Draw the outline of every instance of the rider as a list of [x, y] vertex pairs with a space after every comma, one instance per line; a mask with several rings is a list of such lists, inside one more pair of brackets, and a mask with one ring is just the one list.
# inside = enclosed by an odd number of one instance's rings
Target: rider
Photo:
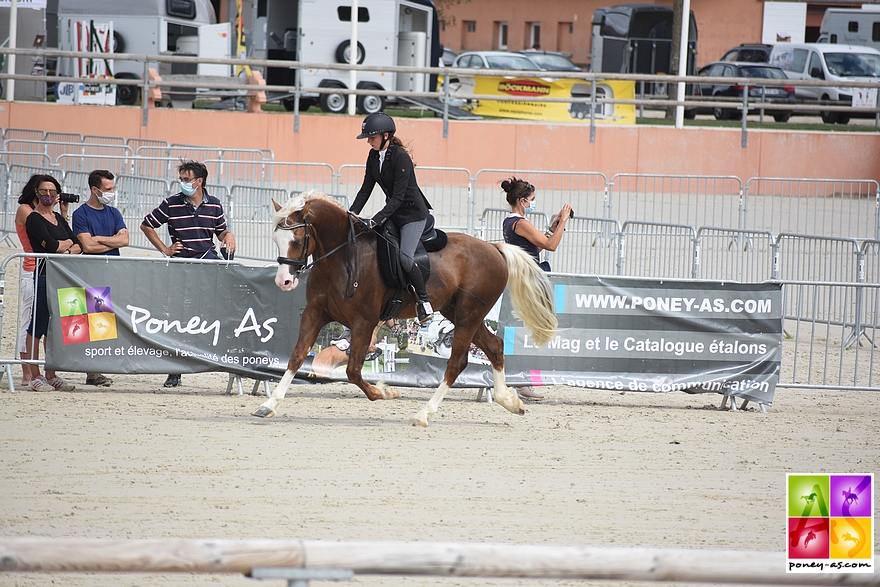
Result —
[[399, 228], [400, 236], [399, 259], [417, 298], [416, 309], [418, 320], [423, 325], [430, 321], [433, 310], [427, 296], [425, 282], [420, 269], [414, 262], [415, 251], [425, 226], [431, 206], [418, 186], [412, 160], [400, 139], [394, 136], [396, 129], [393, 119], [382, 111], [368, 115], [362, 123], [362, 131], [356, 139], [366, 138], [371, 150], [368, 155], [364, 180], [350, 209], [356, 215], [361, 212], [372, 193], [374, 187], [377, 182], [386, 196], [385, 206], [371, 218], [362, 221], [362, 226], [368, 230], [378, 227], [388, 219]]

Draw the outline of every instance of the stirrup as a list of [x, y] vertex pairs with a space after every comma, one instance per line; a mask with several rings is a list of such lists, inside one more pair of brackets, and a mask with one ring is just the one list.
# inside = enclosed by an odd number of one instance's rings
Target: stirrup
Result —
[[420, 323], [423, 326], [427, 324], [431, 321], [431, 318], [434, 311], [429, 301], [424, 300], [422, 301], [417, 301], [416, 306], [417, 316]]

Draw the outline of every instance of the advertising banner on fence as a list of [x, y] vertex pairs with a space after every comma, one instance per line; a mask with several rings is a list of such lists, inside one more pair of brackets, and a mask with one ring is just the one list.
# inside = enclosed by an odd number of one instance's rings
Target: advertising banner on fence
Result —
[[130, 260], [80, 256], [50, 261], [47, 274], [50, 311], [47, 358], [47, 365], [60, 370], [117, 373], [188, 373], [210, 371], [227, 371], [258, 378], [283, 372], [296, 341], [300, 312], [305, 302], [304, 287], [285, 295], [274, 285], [274, 269], [246, 267], [237, 264], [164, 262], [160, 260]]
[[[459, 76], [450, 81], [453, 95], [498, 95], [499, 100], [478, 100], [465, 108], [478, 115], [531, 120], [554, 121], [590, 121], [591, 104], [567, 102], [537, 102], [504, 100], [504, 97], [514, 96], [519, 97], [590, 98], [592, 90], [591, 82], [575, 79], [531, 78], [483, 76]], [[631, 104], [597, 103], [595, 120], [599, 123], [635, 124], [635, 107]], [[596, 85], [596, 99], [619, 99], [632, 100], [634, 96], [634, 81], [609, 81], [601, 80]]]
[[[553, 275], [559, 329], [556, 338], [543, 347], [535, 345], [512, 311], [507, 293], [487, 319], [487, 326], [503, 339], [508, 385], [565, 385], [594, 389], [653, 392], [713, 392], [770, 404], [778, 381], [782, 339], [781, 287], [777, 284], [746, 284], [711, 282], [677, 282]], [[51, 316], [47, 365], [58, 370], [118, 373], [147, 373], [227, 371], [260, 379], [280, 377], [297, 339], [300, 313], [305, 303], [305, 286], [284, 293], [274, 285], [274, 267], [257, 268], [213, 263], [188, 263], [78, 257], [50, 261], [47, 275]], [[364, 378], [399, 386], [434, 387], [441, 382], [455, 327], [438, 315], [426, 328], [413, 321], [400, 321], [385, 329], [364, 366]], [[308, 358], [297, 376], [345, 381], [347, 342], [343, 336]], [[456, 384], [460, 387], [487, 387], [492, 385], [492, 370], [478, 348], [472, 347], [467, 368]]]

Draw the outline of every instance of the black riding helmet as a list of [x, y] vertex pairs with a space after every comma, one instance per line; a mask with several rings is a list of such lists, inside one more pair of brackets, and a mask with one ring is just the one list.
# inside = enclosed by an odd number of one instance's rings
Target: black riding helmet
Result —
[[[368, 115], [362, 123], [362, 132], [355, 138], [362, 139], [378, 134], [387, 132], [390, 133], [389, 139], [396, 132], [396, 127], [392, 118], [384, 112], [379, 112]], [[385, 140], [381, 146], [385, 147]]]

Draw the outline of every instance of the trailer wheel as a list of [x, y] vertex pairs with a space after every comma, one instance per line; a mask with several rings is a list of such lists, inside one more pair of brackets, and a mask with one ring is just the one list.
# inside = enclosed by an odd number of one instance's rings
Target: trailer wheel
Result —
[[373, 114], [378, 112], [382, 112], [385, 108], [385, 100], [383, 96], [369, 95], [357, 96], [357, 109], [360, 114]]
[[118, 32], [114, 31], [113, 36], [113, 53], [124, 53], [126, 47], [124, 39]]
[[332, 113], [344, 113], [347, 109], [348, 100], [346, 94], [336, 93], [331, 93], [329, 94], [321, 94], [319, 101], [320, 108], [325, 112]]
[[[141, 90], [139, 86], [125, 85], [117, 85], [116, 101], [118, 105], [134, 105], [139, 101], [141, 94]], [[135, 74], [128, 72], [121, 72], [115, 77], [118, 79], [126, 79], [135, 80], [140, 79]]]
[[[340, 44], [337, 48], [335, 54], [337, 63], [351, 63], [350, 54], [350, 41], [348, 40]], [[362, 64], [365, 59], [365, 50], [362, 44], [358, 40], [357, 45], [357, 64]]]

